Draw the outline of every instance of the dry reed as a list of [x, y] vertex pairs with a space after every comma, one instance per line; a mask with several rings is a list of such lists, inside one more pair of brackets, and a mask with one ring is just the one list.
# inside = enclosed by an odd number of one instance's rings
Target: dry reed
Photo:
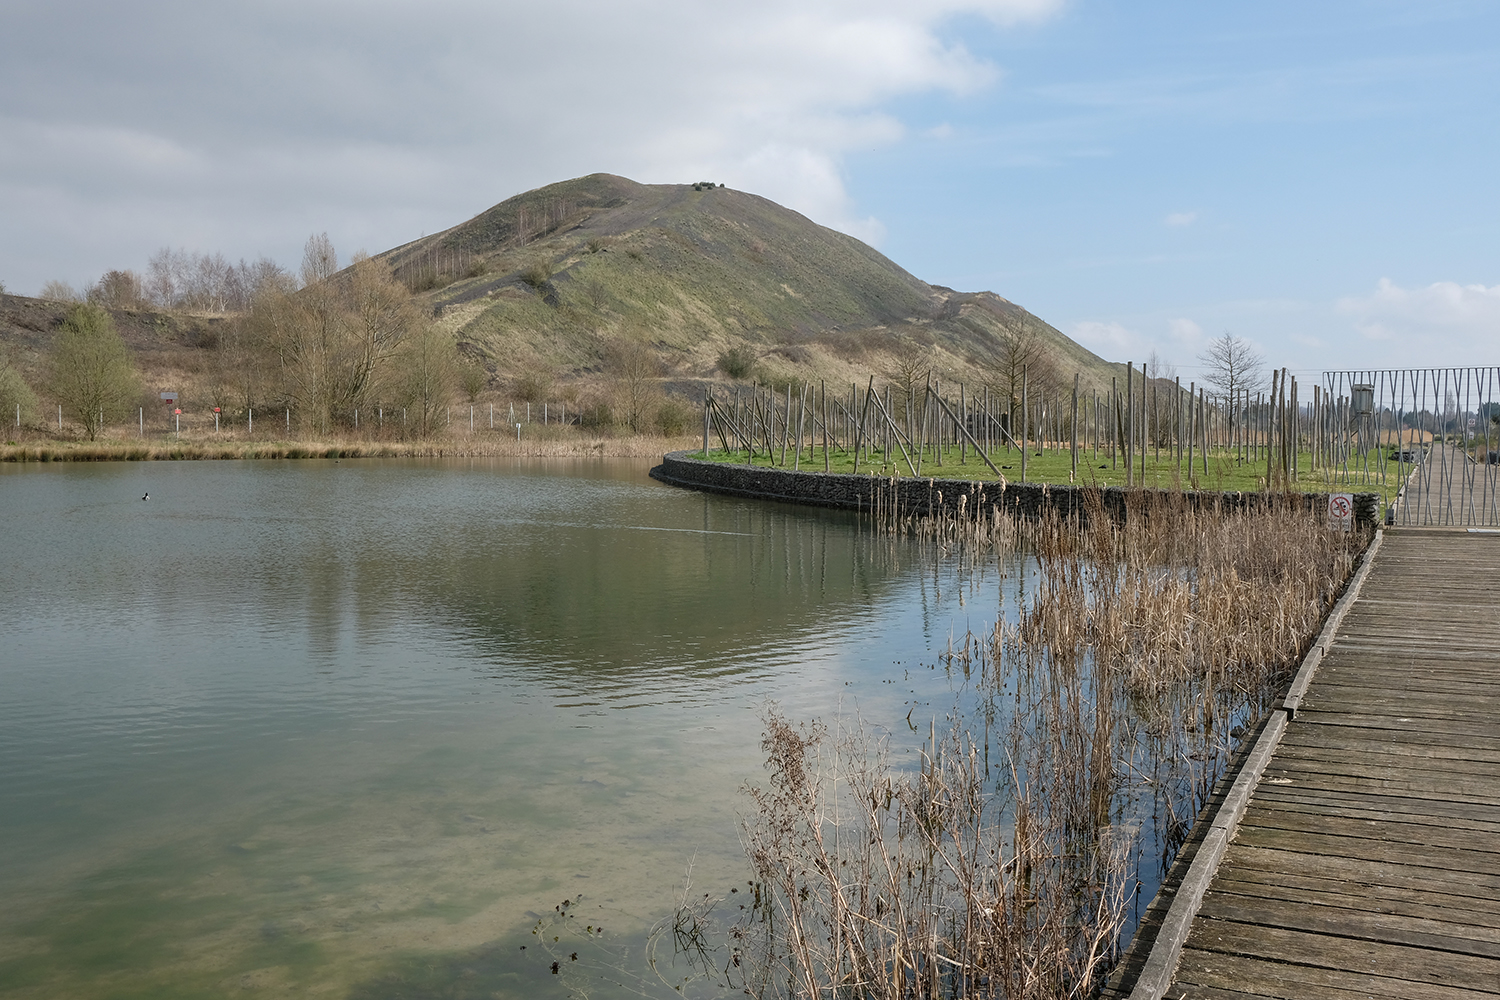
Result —
[[[769, 783], [748, 790], [754, 809], [744, 825], [744, 844], [756, 875], [754, 918], [737, 926], [730, 968], [745, 990], [758, 997], [1087, 997], [1097, 992], [1116, 957], [1137, 878], [1156, 879], [1142, 867], [1167, 864], [1241, 737], [1263, 716], [1342, 588], [1367, 534], [1342, 535], [1290, 505], [1231, 511], [1196, 509], [1181, 495], [1143, 493], [1133, 498], [1123, 521], [1107, 517], [1097, 495], [1081, 515], [1023, 520], [1004, 513], [888, 521], [890, 528], [934, 543], [938, 552], [996, 553], [1005, 567], [1020, 555], [1034, 560], [1041, 574], [1012, 619], [1001, 617], [986, 637], [966, 636], [944, 656], [948, 668], [962, 671], [976, 697], [929, 734], [915, 772], [893, 767], [886, 743], [861, 725], [792, 724], [772, 709], [764, 721]], [[1149, 862], [1131, 861], [1144, 827], [1163, 852]]]

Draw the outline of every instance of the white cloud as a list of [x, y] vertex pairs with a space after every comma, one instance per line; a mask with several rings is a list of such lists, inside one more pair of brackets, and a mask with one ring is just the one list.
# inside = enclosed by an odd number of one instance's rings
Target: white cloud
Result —
[[[200, 5], [164, 0], [125, 5], [96, 1], [62, 5], [26, 4], [10, 19], [0, 48], [0, 215], [13, 221], [39, 188], [66, 211], [147, 220], [128, 249], [113, 240], [89, 266], [130, 266], [164, 243], [185, 243], [184, 230], [210, 234], [232, 256], [275, 250], [232, 239], [236, 232], [257, 228], [268, 212], [301, 220], [283, 238], [293, 254], [309, 230], [328, 230], [340, 245], [380, 248], [416, 236], [411, 220], [440, 229], [524, 188], [603, 169], [650, 182], [714, 179], [759, 193], [864, 238], [879, 237], [879, 223], [857, 212], [840, 169], [845, 154], [902, 141], [906, 129], [884, 109], [892, 99], [928, 92], [970, 94], [996, 84], [999, 69], [944, 33], [954, 16], [979, 16], [1001, 25], [1046, 18], [1062, 0], [778, 0], [752, 5], [710, 5], [684, 0], [560, 0], [543, 8], [510, 0], [449, 0], [426, 5], [270, 0], [238, 5]], [[55, 262], [81, 254], [43, 232], [9, 232], [0, 264], [15, 288], [39, 258]]]
[[1184, 227], [1192, 225], [1196, 221], [1198, 213], [1195, 211], [1185, 211], [1183, 212], [1174, 212], [1167, 215], [1163, 221], [1166, 226], [1171, 227]]
[[1143, 342], [1139, 335], [1118, 322], [1080, 321], [1072, 325], [1070, 335], [1075, 341], [1111, 361], [1139, 348]]
[[1354, 329], [1364, 340], [1363, 349], [1370, 361], [1363, 357], [1352, 360], [1373, 365], [1409, 366], [1444, 365], [1493, 365], [1500, 362], [1500, 285], [1460, 284], [1450, 281], [1437, 282], [1421, 288], [1405, 288], [1383, 277], [1371, 295], [1341, 298], [1336, 305], [1336, 311], [1351, 320]]
[[1169, 321], [1168, 328], [1168, 333], [1171, 339], [1184, 350], [1198, 351], [1203, 341], [1203, 330], [1199, 324], [1188, 318], [1176, 318]]

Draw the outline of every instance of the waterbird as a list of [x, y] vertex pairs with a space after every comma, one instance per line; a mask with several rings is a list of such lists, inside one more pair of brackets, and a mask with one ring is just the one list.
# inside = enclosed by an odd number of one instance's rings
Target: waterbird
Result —
[[148, 501], [150, 498], [149, 492], [146, 492], [141, 498], [142, 501]]

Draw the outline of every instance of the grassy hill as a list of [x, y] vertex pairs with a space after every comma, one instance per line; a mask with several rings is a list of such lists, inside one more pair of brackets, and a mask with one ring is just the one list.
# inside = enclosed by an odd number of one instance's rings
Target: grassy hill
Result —
[[[667, 389], [696, 399], [705, 381], [730, 382], [717, 363], [731, 348], [755, 359], [757, 379], [775, 382], [827, 379], [832, 386], [886, 376], [899, 367], [934, 372], [945, 381], [979, 382], [1010, 334], [1029, 336], [1044, 349], [1062, 383], [1081, 371], [1085, 387], [1106, 387], [1124, 366], [1106, 362], [1019, 306], [991, 292], [963, 293], [921, 281], [867, 245], [756, 195], [709, 184], [648, 185], [597, 173], [517, 195], [452, 228], [379, 254], [465, 352], [482, 360], [491, 374], [485, 401], [522, 397], [521, 381], [533, 379], [531, 399], [587, 400], [608, 393], [607, 356], [622, 342], [647, 344], [660, 360], [661, 381]], [[140, 366], [148, 396], [165, 389], [181, 390], [185, 408], [210, 406], [214, 351], [235, 317], [140, 309], [110, 310]], [[0, 351], [35, 387], [40, 385], [45, 358], [68, 307], [64, 303], [0, 294]]]
[[599, 365], [602, 340], [621, 337], [643, 340], [656, 348], [674, 379], [712, 379], [719, 354], [741, 344], [755, 352], [767, 377], [859, 380], [888, 368], [898, 356], [918, 353], [946, 378], [975, 377], [975, 368], [995, 358], [1005, 329], [1028, 331], [1043, 343], [1060, 373], [1082, 372], [1087, 384], [1104, 385], [1124, 367], [1106, 362], [1022, 308], [991, 292], [963, 293], [922, 282], [864, 243], [753, 194], [705, 184], [645, 185], [605, 173], [542, 187], [507, 200], [458, 226], [378, 255], [429, 302], [443, 324], [500, 372], [543, 370], [561, 379], [585, 374]]

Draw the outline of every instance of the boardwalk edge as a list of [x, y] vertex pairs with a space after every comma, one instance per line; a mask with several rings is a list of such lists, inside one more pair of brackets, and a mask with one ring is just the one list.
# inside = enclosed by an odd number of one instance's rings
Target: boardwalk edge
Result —
[[1203, 899], [1261, 777], [1348, 610], [1358, 596], [1384, 537], [1379, 529], [1361, 557], [1360, 565], [1304, 658], [1287, 692], [1262, 730], [1243, 767], [1217, 813], [1170, 906], [1130, 995], [1130, 1000], [1161, 1000], [1173, 981], [1184, 946]]

